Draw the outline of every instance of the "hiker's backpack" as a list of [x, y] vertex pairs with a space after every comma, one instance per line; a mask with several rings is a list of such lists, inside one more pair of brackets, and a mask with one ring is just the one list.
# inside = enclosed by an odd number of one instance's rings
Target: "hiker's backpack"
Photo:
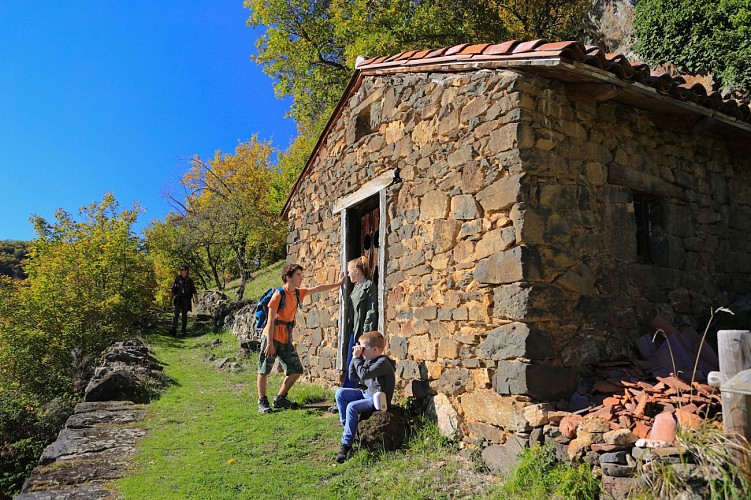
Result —
[[[256, 305], [254, 312], [254, 319], [256, 334], [260, 336], [268, 321], [268, 317], [269, 303], [273, 295], [277, 290], [280, 294], [280, 302], [278, 310], [280, 310], [284, 308], [286, 300], [286, 294], [283, 288], [279, 287], [280, 288], [272, 288], [265, 292]], [[300, 294], [299, 289], [295, 289], [296, 296], [298, 305], [300, 302]]]

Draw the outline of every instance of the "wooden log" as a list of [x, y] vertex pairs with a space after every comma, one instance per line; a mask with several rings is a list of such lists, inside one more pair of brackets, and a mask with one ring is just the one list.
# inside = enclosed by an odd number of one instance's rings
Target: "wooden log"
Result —
[[[720, 369], [723, 381], [727, 381], [742, 370], [751, 369], [751, 333], [747, 330], [719, 330], [718, 335], [718, 349]], [[751, 435], [751, 423], [748, 405], [748, 397], [745, 395], [722, 391], [722, 400], [723, 424], [725, 434], [732, 439], [743, 438], [748, 442]]]

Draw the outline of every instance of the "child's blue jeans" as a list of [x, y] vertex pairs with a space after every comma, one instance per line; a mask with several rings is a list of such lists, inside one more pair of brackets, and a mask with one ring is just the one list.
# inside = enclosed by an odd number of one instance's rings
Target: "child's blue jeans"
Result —
[[342, 439], [342, 444], [351, 446], [353, 442], [359, 420], [359, 415], [366, 412], [371, 412], [375, 411], [372, 396], [365, 391], [359, 389], [345, 388], [341, 388], [337, 390], [335, 398], [339, 413], [340, 419], [344, 429]]

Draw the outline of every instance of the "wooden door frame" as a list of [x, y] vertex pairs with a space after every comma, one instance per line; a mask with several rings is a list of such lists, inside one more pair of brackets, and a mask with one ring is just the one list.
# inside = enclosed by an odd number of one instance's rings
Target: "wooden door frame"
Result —
[[[378, 228], [380, 245], [378, 255], [378, 267], [381, 274], [378, 281], [378, 328], [383, 331], [385, 319], [384, 307], [385, 297], [385, 275], [386, 218], [386, 189], [399, 178], [397, 169], [390, 169], [377, 177], [367, 182], [354, 192], [337, 200], [332, 207], [332, 215], [340, 212], [340, 254], [341, 268], [346, 272], [347, 261], [355, 257], [347, 256], [347, 238], [352, 214], [360, 205], [373, 197], [378, 195], [378, 204], [380, 215]], [[345, 346], [344, 323], [349, 307], [346, 292], [344, 288], [340, 292], [340, 308], [337, 345], [337, 356], [335, 367], [339, 370], [345, 370], [346, 356], [344, 351], [349, 346]]]

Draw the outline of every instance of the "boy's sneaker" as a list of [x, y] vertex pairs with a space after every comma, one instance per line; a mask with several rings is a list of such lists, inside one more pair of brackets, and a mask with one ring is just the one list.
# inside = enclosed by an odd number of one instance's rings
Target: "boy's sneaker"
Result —
[[336, 462], [340, 463], [344, 463], [349, 457], [349, 456], [351, 449], [351, 445], [341, 444], [339, 451], [336, 457]]
[[264, 397], [259, 398], [258, 403], [258, 413], [263, 414], [271, 413], [273, 411], [272, 410], [269, 404], [268, 398], [264, 396]]
[[275, 409], [297, 409], [301, 406], [299, 404], [290, 400], [285, 396], [281, 396], [277, 395], [274, 399], [273, 405]]

